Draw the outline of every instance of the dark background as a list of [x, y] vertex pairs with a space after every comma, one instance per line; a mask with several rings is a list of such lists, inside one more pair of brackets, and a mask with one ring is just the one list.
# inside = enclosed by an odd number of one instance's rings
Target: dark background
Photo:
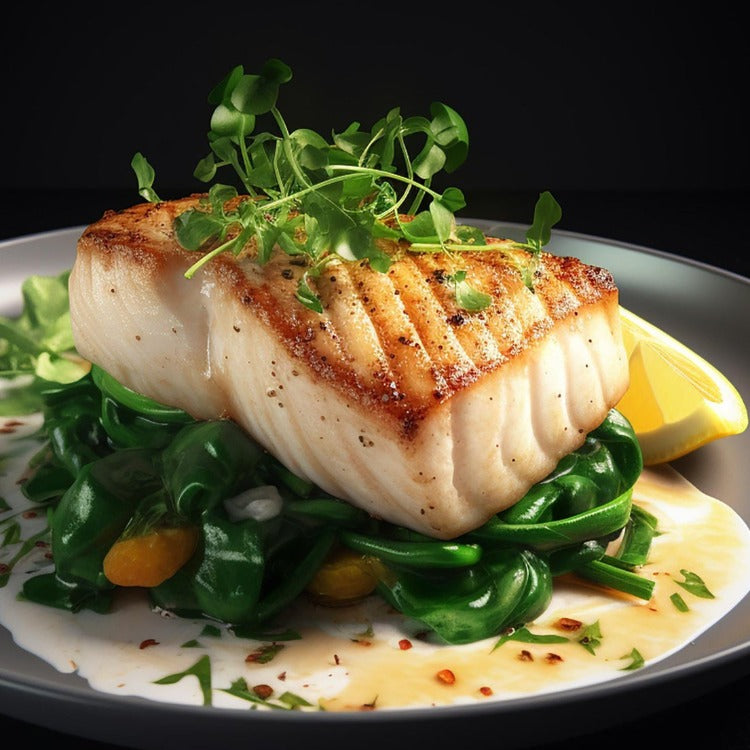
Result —
[[[209, 90], [237, 63], [254, 73], [268, 57], [279, 57], [292, 67], [295, 79], [283, 88], [278, 104], [291, 128], [308, 127], [327, 135], [357, 120], [368, 127], [395, 105], [406, 115], [427, 115], [432, 100], [447, 102], [464, 116], [472, 140], [468, 161], [444, 183], [461, 187], [469, 201], [461, 216], [529, 223], [538, 192], [552, 190], [564, 209], [559, 228], [649, 247], [750, 276], [747, 228], [749, 196], [746, 114], [748, 47], [739, 4], [607, 3], [371, 4], [348, 3], [221, 3], [150, 5], [110, 3], [86, 6], [19, 4], [0, 28], [1, 81], [0, 239], [89, 223], [104, 212], [141, 201], [129, 159], [141, 150], [155, 167], [157, 192], [167, 199], [203, 188], [191, 175], [195, 164], [208, 151], [205, 136], [211, 111], [206, 99]], [[566, 750], [639, 743], [656, 729], [670, 733], [673, 744], [750, 748], [747, 706], [750, 678], [744, 677], [705, 696], [637, 721], [628, 719], [626, 706], [620, 727], [549, 746]], [[96, 750], [105, 746], [0, 717], [4, 737], [19, 728], [25, 739]]]
[[11, 238], [32, 226], [40, 231], [95, 220], [105, 208], [119, 208], [140, 201], [129, 160], [139, 150], [155, 165], [157, 192], [166, 199], [204, 188], [191, 175], [197, 161], [207, 153], [208, 92], [235, 64], [256, 72], [268, 57], [281, 57], [295, 71], [293, 81], [282, 88], [279, 106], [290, 127], [310, 127], [327, 136], [356, 120], [369, 127], [395, 105], [406, 115], [426, 115], [434, 99], [451, 105], [465, 118], [472, 142], [466, 164], [442, 183], [463, 188], [469, 203], [460, 216], [530, 222], [537, 193], [551, 189], [564, 208], [560, 227], [697, 257], [747, 274], [743, 242], [748, 191], [747, 125], [743, 103], [747, 92], [748, 47], [739, 4], [605, 3], [361, 4], [350, 1], [325, 3], [102, 5], [83, 8], [69, 4], [18, 6], [15, 20], [3, 24], [0, 51], [4, 59], [0, 197], [5, 205], [2, 235]]

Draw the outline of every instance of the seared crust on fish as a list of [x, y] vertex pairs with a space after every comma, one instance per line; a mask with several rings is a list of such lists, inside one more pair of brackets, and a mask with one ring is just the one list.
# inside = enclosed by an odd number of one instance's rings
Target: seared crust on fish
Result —
[[[361, 262], [335, 261], [312, 283], [323, 304], [322, 314], [306, 308], [294, 296], [303, 268], [295, 257], [279, 252], [261, 267], [249, 253], [218, 255], [188, 280], [183, 274], [200, 256], [179, 247], [172, 228], [175, 216], [199, 204], [198, 195], [179, 200], [137, 205], [119, 212], [109, 212], [82, 232], [70, 281], [71, 316], [77, 350], [130, 388], [203, 419], [231, 417], [295, 473], [376, 516], [445, 540], [465, 533], [515, 502], [597, 427], [628, 386], [628, 364], [620, 333], [618, 290], [609, 272], [574, 259], [540, 253], [531, 292], [518, 271], [530, 262], [530, 255], [510, 240], [496, 240], [493, 251], [418, 254], [394, 245], [387, 248], [394, 260], [388, 272], [380, 274]], [[472, 285], [493, 297], [491, 306], [471, 314], [458, 308], [449, 275], [464, 269]]]

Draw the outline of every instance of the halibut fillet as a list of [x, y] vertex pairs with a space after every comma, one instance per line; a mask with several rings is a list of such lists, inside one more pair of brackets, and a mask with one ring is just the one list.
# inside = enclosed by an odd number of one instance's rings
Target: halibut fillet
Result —
[[[183, 274], [200, 256], [178, 246], [172, 224], [179, 213], [198, 204], [198, 195], [178, 200], [140, 204], [118, 212], [109, 212], [82, 232], [70, 280], [70, 309], [77, 351], [129, 387], [158, 401], [182, 408], [198, 419], [232, 418], [294, 473], [379, 518], [446, 540], [471, 530], [518, 500], [533, 484], [541, 480], [600, 423], [625, 392], [630, 374], [621, 336], [617, 288], [609, 272], [574, 259], [541, 253], [534, 275], [534, 293], [524, 285], [519, 269], [530, 260], [527, 252], [502, 239], [498, 250], [454, 254], [415, 254], [396, 249], [390, 271], [379, 274], [364, 263], [336, 261], [313, 283], [324, 305], [322, 315], [305, 307], [294, 296], [303, 268], [296, 258], [279, 251], [262, 267], [248, 254], [235, 257], [227, 252], [210, 261], [189, 280]], [[472, 285], [494, 298], [490, 308], [470, 314], [458, 308], [449, 275], [463, 269]]]

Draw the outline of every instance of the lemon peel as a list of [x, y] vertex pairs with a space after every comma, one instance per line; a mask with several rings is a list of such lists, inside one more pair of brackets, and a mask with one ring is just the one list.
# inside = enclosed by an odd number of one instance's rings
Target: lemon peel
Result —
[[620, 306], [623, 338], [629, 362], [630, 386], [616, 407], [632, 424], [641, 445], [645, 465], [663, 463], [679, 458], [714, 440], [743, 432], [748, 427], [748, 413], [744, 401], [735, 387], [723, 373], [694, 351], [661, 329]]

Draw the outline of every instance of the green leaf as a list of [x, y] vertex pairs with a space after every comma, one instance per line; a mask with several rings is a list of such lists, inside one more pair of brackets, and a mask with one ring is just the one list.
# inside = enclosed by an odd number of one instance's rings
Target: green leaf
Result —
[[453, 187], [449, 187], [444, 191], [439, 200], [447, 209], [454, 213], [460, 210], [466, 206], [465, 198], [463, 193], [460, 189]]
[[434, 102], [431, 106], [430, 110], [433, 118], [430, 126], [436, 142], [442, 147], [446, 157], [444, 169], [448, 174], [456, 170], [465, 160], [468, 153], [469, 141], [468, 131], [465, 122], [457, 112], [449, 106], [439, 102]]
[[[225, 216], [225, 203], [237, 197], [238, 194], [236, 188], [233, 186], [222, 184], [214, 184], [210, 189], [208, 195], [208, 201], [214, 214], [218, 216]], [[245, 205], [253, 206], [252, 201]]]
[[210, 146], [213, 153], [223, 162], [235, 164], [239, 167], [239, 163], [237, 160], [237, 155], [234, 144], [230, 136], [219, 137], [212, 133], [210, 139]]
[[440, 242], [444, 242], [448, 240], [453, 232], [455, 221], [453, 214], [442, 201], [435, 199], [429, 205], [430, 214], [432, 217], [434, 227]]
[[189, 209], [175, 218], [174, 226], [177, 239], [181, 246], [188, 250], [195, 251], [200, 250], [209, 242], [219, 238], [225, 225], [221, 218], [209, 213], [196, 209]]
[[429, 141], [413, 161], [413, 172], [423, 179], [427, 180], [440, 171], [444, 166], [446, 162], [446, 156], [444, 150], [437, 144]]
[[21, 531], [20, 526], [17, 522], [13, 521], [5, 527], [0, 543], [0, 547], [4, 547], [16, 544], [21, 540]]
[[312, 704], [300, 696], [296, 694], [286, 691], [277, 699], [292, 709], [302, 707], [310, 707]]
[[494, 645], [491, 651], [494, 651], [508, 641], [517, 641], [527, 643], [564, 643], [569, 641], [569, 638], [552, 634], [535, 634], [530, 631], [524, 626], [513, 629], [510, 633], [502, 635]]
[[352, 122], [345, 130], [340, 133], [333, 133], [332, 137], [334, 145], [343, 152], [352, 156], [359, 157], [371, 139], [370, 133], [360, 130], [360, 122]]
[[136, 176], [138, 183], [138, 192], [144, 199], [150, 202], [160, 202], [159, 197], [153, 189], [153, 184], [155, 177], [155, 172], [153, 168], [145, 157], [141, 152], [137, 152], [132, 158], [131, 162], [131, 166]]
[[71, 383], [76, 381], [85, 376], [89, 368], [87, 363], [66, 358], [53, 353], [46, 352], [42, 352], [37, 359], [35, 371], [37, 376], [46, 380], [59, 383]]
[[456, 303], [462, 309], [472, 312], [480, 311], [488, 307], [492, 302], [492, 297], [472, 287], [466, 280], [466, 271], [458, 271], [446, 278], [454, 284]]
[[562, 214], [561, 208], [550, 192], [546, 191], [541, 193], [535, 206], [534, 217], [531, 227], [527, 230], [526, 237], [528, 244], [537, 252], [541, 251], [542, 247], [548, 243], [551, 237], [551, 228], [560, 221]]
[[386, 273], [390, 268], [392, 261], [389, 255], [372, 245], [366, 257], [371, 268], [377, 272], [382, 273]]
[[[16, 319], [0, 318], [0, 343], [4, 344], [0, 349], [0, 372], [10, 375], [35, 375], [51, 381], [68, 383], [78, 379], [85, 373], [82, 362], [61, 355], [74, 354], [74, 343], [70, 319], [68, 295], [69, 270], [55, 276], [32, 275], [26, 278], [21, 287], [23, 306], [21, 314]], [[15, 407], [38, 403], [38, 383], [33, 381], [23, 386], [33, 389], [25, 394], [16, 387], [9, 396]], [[3, 410], [9, 407], [4, 404]]]
[[235, 137], [239, 139], [252, 132], [255, 126], [255, 117], [250, 114], [244, 113], [235, 108], [230, 105], [224, 104], [220, 104], [215, 108], [210, 121], [211, 132], [220, 137]]
[[296, 298], [306, 307], [318, 313], [322, 313], [323, 309], [320, 299], [310, 287], [307, 280], [309, 274], [305, 273], [298, 283], [296, 294]]
[[601, 633], [599, 621], [597, 621], [585, 627], [578, 641], [579, 644], [592, 654], [595, 654], [596, 650], [601, 644], [602, 633]]
[[689, 611], [689, 607], [680, 594], [675, 592], [670, 596], [670, 600], [677, 610], [684, 613]]
[[680, 572], [686, 580], [682, 581], [674, 581], [679, 585], [692, 594], [697, 597], [707, 599], [715, 599], [714, 595], [707, 587], [703, 580], [696, 574], [683, 568]]
[[209, 94], [208, 101], [210, 104], [217, 105], [228, 102], [232, 92], [237, 82], [244, 74], [244, 70], [243, 66], [239, 65], [233, 68], [222, 80], [222, 81], [213, 88]]
[[371, 148], [372, 152], [379, 155], [380, 168], [386, 171], [397, 172], [393, 162], [395, 154], [395, 142], [401, 127], [403, 120], [400, 114], [399, 108], [393, 108], [388, 113], [386, 117], [380, 120], [373, 126], [371, 136], [378, 141]]
[[391, 184], [387, 182], [383, 182], [376, 185], [377, 193], [371, 205], [373, 212], [378, 216], [384, 216], [393, 210], [397, 203], [398, 197], [395, 190]]
[[195, 676], [199, 683], [203, 698], [203, 705], [212, 705], [211, 668], [209, 656], [204, 655], [194, 664], [184, 671], [168, 675], [164, 677], [154, 681], [154, 684], [160, 684], [164, 685], [175, 684], [187, 676]]
[[477, 227], [465, 225], [458, 225], [455, 230], [456, 236], [460, 243], [467, 245], [471, 245], [479, 247], [486, 245], [486, 237], [482, 230]]
[[264, 64], [262, 68], [262, 75], [270, 81], [279, 85], [289, 82], [292, 78], [293, 74], [291, 68], [284, 62], [277, 58], [269, 58]]
[[631, 663], [621, 669], [623, 671], [628, 671], [638, 669], [644, 666], [645, 660], [637, 649], [633, 648], [630, 653], [620, 658], [626, 659], [630, 659]]
[[210, 153], [199, 161], [194, 170], [193, 175], [195, 178], [203, 182], [210, 182], [215, 177], [217, 170], [216, 162], [213, 153]]
[[440, 241], [431, 211], [424, 211], [417, 214], [411, 221], [399, 222], [402, 231], [407, 240], [416, 243], [436, 243]]
[[291, 69], [279, 59], [271, 59], [264, 64], [261, 75], [242, 75], [236, 82], [231, 93], [230, 99], [233, 106], [242, 113], [253, 115], [265, 114], [275, 107], [280, 85], [290, 80], [292, 76]]
[[247, 179], [254, 185], [261, 188], [271, 188], [276, 186], [276, 175], [274, 170], [272, 158], [274, 147], [274, 142], [269, 134], [259, 134], [253, 141], [248, 150], [252, 165], [251, 169], [247, 171]]

